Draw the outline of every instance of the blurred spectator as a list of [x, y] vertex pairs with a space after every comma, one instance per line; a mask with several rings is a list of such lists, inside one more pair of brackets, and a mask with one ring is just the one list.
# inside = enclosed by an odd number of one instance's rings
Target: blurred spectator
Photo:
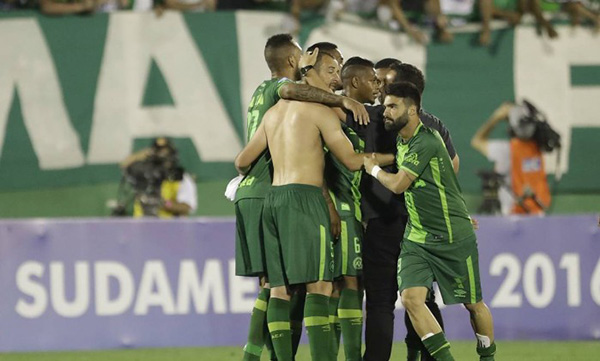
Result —
[[[124, 174], [123, 179], [133, 190], [134, 196], [133, 217], [153, 216], [163, 218], [186, 216], [195, 212], [197, 205], [197, 191], [195, 181], [179, 163], [178, 152], [167, 138], [161, 137], [154, 140], [150, 148], [146, 148], [131, 155], [120, 164]], [[127, 200], [119, 199], [118, 210], [112, 213], [122, 215], [127, 206]]]
[[[546, 176], [542, 154], [542, 150], [537, 139], [541, 113], [539, 113], [531, 103], [524, 101], [522, 105], [507, 103], [502, 104], [478, 130], [471, 140], [471, 146], [494, 163], [494, 171], [503, 177], [498, 193], [502, 214], [518, 213], [541, 214], [550, 206], [551, 198]], [[509, 134], [510, 140], [489, 139], [492, 131], [501, 122], [507, 119], [509, 123]]]
[[215, 11], [217, 7], [218, 0], [164, 0], [163, 3], [164, 8], [167, 9], [185, 11]]
[[[397, 23], [412, 39], [421, 44], [426, 44], [428, 41], [426, 36], [419, 28], [412, 24], [410, 22], [407, 17], [399, 0], [380, 0], [378, 10], [377, 9], [379, 20], [385, 23], [388, 22], [393, 18]], [[415, 1], [413, 5], [417, 4], [416, 8], [420, 11], [424, 10], [423, 1]], [[448, 33], [444, 37], [445, 40], [451, 39], [452, 35]], [[433, 1], [439, 1], [437, 0], [425, 0], [425, 2], [429, 3]]]
[[[598, 11], [598, 8], [594, 9], [590, 6], [592, 4], [586, 4], [586, 2], [581, 0], [544, 0], [550, 3], [555, 2], [561, 4], [561, 10], [565, 12], [569, 15], [570, 21], [573, 26], [577, 26], [581, 24], [582, 21], [587, 21], [591, 22], [596, 33], [600, 32], [600, 11]], [[600, 2], [596, 1], [596, 5], [600, 4]]]
[[37, 8], [39, 4], [37, 0], [0, 0], [0, 11], [22, 10], [29, 9], [33, 9]]
[[40, 8], [41, 12], [47, 15], [59, 15], [82, 14], [87, 14], [91, 13], [95, 10], [96, 6], [96, 0], [40, 0]]

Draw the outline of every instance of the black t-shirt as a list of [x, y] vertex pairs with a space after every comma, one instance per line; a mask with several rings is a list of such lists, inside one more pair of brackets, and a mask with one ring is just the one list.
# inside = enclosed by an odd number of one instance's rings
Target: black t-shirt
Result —
[[[374, 218], [387, 218], [396, 217], [400, 214], [407, 215], [403, 194], [397, 195], [386, 188], [372, 176], [365, 174], [362, 179], [360, 188], [361, 192], [361, 208], [364, 221]], [[380, 105], [376, 106], [366, 106], [371, 122], [366, 126], [359, 125], [354, 119], [351, 113], [347, 114], [346, 124], [352, 128], [365, 142], [365, 153], [377, 152], [382, 153], [396, 153], [397, 133], [385, 131], [383, 113], [386, 107]], [[421, 109], [419, 116], [424, 125], [438, 131], [443, 139], [451, 159], [455, 158], [456, 152], [449, 131], [437, 117]], [[382, 168], [388, 172], [394, 173], [398, 171], [395, 164]]]

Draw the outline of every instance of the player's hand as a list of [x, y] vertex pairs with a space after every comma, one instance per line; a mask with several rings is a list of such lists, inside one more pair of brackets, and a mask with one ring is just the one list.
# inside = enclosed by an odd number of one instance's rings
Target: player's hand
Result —
[[330, 219], [331, 227], [331, 231], [334, 241], [334, 245], [338, 240], [341, 233], [341, 219], [338, 213], [335, 209], [334, 207], [329, 207]]
[[473, 227], [474, 230], [478, 230], [479, 229], [479, 225], [478, 221], [474, 218], [471, 218], [471, 223]]
[[361, 125], [367, 125], [370, 121], [368, 113], [364, 105], [357, 101], [348, 97], [344, 97], [343, 102], [343, 107], [349, 111], [353, 113], [354, 120]]
[[311, 52], [306, 52], [302, 54], [298, 65], [300, 69], [305, 67], [308, 66], [314, 66], [316, 63], [319, 50], [320, 49], [316, 48]]
[[370, 153], [372, 154], [366, 155], [364, 156], [363, 161], [365, 169], [365, 171], [369, 174], [371, 174], [372, 169], [376, 166], [380, 164], [379, 163], [374, 153]]

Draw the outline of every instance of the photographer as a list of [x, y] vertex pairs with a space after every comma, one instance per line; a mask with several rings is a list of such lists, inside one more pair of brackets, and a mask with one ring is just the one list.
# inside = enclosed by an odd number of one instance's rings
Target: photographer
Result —
[[[550, 151], [560, 146], [558, 134], [551, 129], [540, 112], [529, 102], [523, 100], [523, 104], [505, 103], [495, 110], [487, 122], [480, 127], [471, 140], [471, 146], [485, 156], [494, 163], [494, 172], [501, 176], [500, 186], [498, 193], [502, 214], [543, 214], [550, 205], [551, 197], [544, 167], [542, 151]], [[490, 134], [497, 125], [508, 119], [509, 140], [489, 139]]]
[[154, 140], [150, 148], [144, 149], [131, 155], [120, 164], [124, 175], [124, 182], [132, 188], [134, 194], [133, 217], [151, 216], [162, 218], [170, 218], [189, 215], [195, 211], [197, 206], [197, 192], [196, 185], [192, 177], [180, 166], [177, 151], [167, 138], [161, 137]]

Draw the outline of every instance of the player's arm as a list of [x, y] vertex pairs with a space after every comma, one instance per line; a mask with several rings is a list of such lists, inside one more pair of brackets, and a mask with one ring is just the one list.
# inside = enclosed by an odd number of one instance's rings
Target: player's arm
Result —
[[393, 164], [395, 160], [395, 154], [387, 154], [377, 153], [373, 153], [377, 161], [380, 166], [387, 166]]
[[471, 140], [471, 146], [483, 155], [488, 157], [488, 143], [489, 137], [492, 131], [498, 123], [499, 124], [502, 120], [509, 118], [508, 117], [511, 109], [513, 105], [510, 103], [503, 103], [500, 107], [496, 109], [490, 118], [478, 129], [474, 135]]
[[346, 109], [351, 112], [360, 124], [368, 124], [369, 120], [369, 116], [363, 104], [360, 103], [350, 98], [332, 93], [307, 84], [303, 84], [291, 82], [288, 82], [281, 86], [279, 93], [280, 97], [284, 99], [291, 100], [319, 103], [331, 107], [338, 107]]
[[355, 153], [352, 144], [342, 130], [340, 122], [335, 113], [331, 110], [328, 109], [319, 114], [321, 117], [315, 122], [327, 147], [342, 164], [351, 171], [356, 171], [362, 169], [363, 163], [363, 153]]
[[251, 166], [267, 148], [267, 140], [263, 121], [257, 129], [255, 133], [248, 144], [242, 150], [237, 156], [234, 162], [235, 166], [237, 170], [240, 174], [245, 175], [249, 170]]
[[402, 193], [408, 189], [416, 177], [408, 171], [401, 169], [396, 173], [389, 173], [381, 169], [379, 163], [375, 154], [372, 154], [364, 157], [364, 164], [366, 172], [374, 177], [383, 185], [396, 194]]

